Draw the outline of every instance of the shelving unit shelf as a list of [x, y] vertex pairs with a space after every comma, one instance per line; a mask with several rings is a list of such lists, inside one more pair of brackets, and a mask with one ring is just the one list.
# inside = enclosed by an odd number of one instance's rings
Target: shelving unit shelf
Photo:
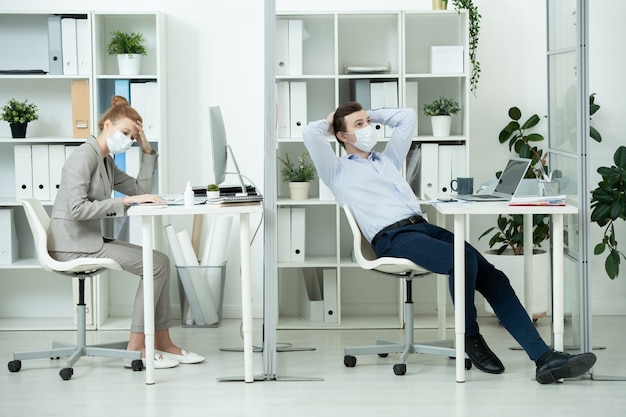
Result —
[[[60, 176], [60, 168], [72, 148], [81, 145], [87, 136], [98, 134], [97, 120], [110, 105], [112, 95], [118, 93], [116, 83], [154, 83], [154, 88], [148, 104], [139, 108], [139, 96], [134, 104], [132, 97], [127, 97], [143, 116], [148, 137], [154, 149], [163, 149], [166, 142], [164, 50], [165, 16], [158, 12], [106, 12], [82, 10], [73, 12], [0, 12], [0, 39], [3, 44], [19, 44], [20, 48], [9, 48], [0, 55], [0, 107], [13, 98], [21, 101], [27, 99], [38, 106], [39, 119], [28, 124], [26, 139], [12, 139], [8, 122], [0, 121], [0, 172], [4, 180], [0, 183], [0, 213], [11, 212], [12, 224], [2, 223], [1, 245], [11, 245], [17, 259], [0, 259], [0, 330], [61, 330], [74, 328], [71, 280], [41, 269], [36, 258], [31, 232], [19, 199], [23, 198], [17, 185], [22, 179], [25, 154], [16, 154], [15, 149], [44, 149], [42, 154], [28, 156], [32, 175], [47, 178], [39, 188], [49, 188], [45, 198], [39, 198], [50, 211], [55, 194], [53, 177]], [[88, 296], [92, 304], [88, 306], [92, 323], [89, 328], [129, 328], [129, 314], [138, 279], [118, 278], [121, 274], [104, 272], [94, 279]], [[114, 30], [142, 33], [146, 41], [147, 56], [143, 57], [139, 76], [118, 75], [116, 57], [107, 55], [106, 47]], [[161, 192], [167, 170], [167, 156], [160, 155], [155, 191]], [[88, 121], [87, 126], [76, 133], [77, 108]], [[73, 90], [74, 83], [86, 83], [81, 96]], [[11, 244], [12, 236], [18, 240], [16, 245]]]
[[[382, 12], [280, 12], [276, 18], [276, 75], [278, 106], [276, 155], [267, 155], [276, 161], [277, 216], [275, 236], [277, 247], [278, 307], [278, 329], [304, 329], [399, 328], [403, 326], [403, 286], [399, 280], [361, 269], [352, 260], [352, 235], [342, 210], [318, 179], [311, 182], [309, 198], [303, 201], [290, 199], [287, 185], [280, 178], [281, 163], [277, 158], [289, 154], [292, 159], [306, 151], [302, 139], [302, 129], [308, 122], [324, 118], [341, 103], [351, 100], [359, 101], [366, 107], [411, 107], [418, 114], [418, 124], [405, 166], [405, 173], [417, 196], [425, 201], [449, 193], [449, 176], [466, 175], [468, 165], [469, 125], [468, 17], [466, 12], [417, 10]], [[442, 96], [456, 99], [463, 109], [453, 119], [450, 137], [433, 137], [429, 118], [421, 113], [424, 104]], [[432, 73], [432, 46], [453, 46], [462, 48], [462, 53], [453, 58], [464, 70]], [[435, 314], [436, 302], [434, 291], [436, 279], [418, 283], [416, 314]], [[382, 151], [390, 135], [381, 133], [375, 150]], [[311, 311], [321, 299], [323, 314], [311, 317]], [[450, 171], [451, 157], [458, 161], [456, 172], [441, 172], [439, 168]], [[342, 156], [342, 148], [329, 136], [337, 155]], [[301, 245], [304, 256], [292, 255]], [[392, 95], [379, 96], [381, 86]], [[432, 291], [422, 291], [424, 283]]]

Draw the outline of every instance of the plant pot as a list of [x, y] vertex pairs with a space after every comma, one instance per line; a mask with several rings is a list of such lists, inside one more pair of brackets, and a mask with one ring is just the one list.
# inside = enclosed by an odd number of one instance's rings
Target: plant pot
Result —
[[10, 123], [10, 126], [13, 138], [25, 138], [28, 124], [26, 123]]
[[216, 199], [220, 197], [220, 192], [219, 190], [217, 191], [207, 191], [206, 195], [207, 199]]
[[290, 182], [288, 183], [290, 194], [290, 198], [293, 200], [305, 200], [308, 198], [308, 194], [310, 183], [308, 182]]
[[447, 9], [448, 1], [449, 0], [432, 0], [432, 9], [435, 10], [445, 10]]
[[118, 63], [118, 70], [120, 75], [138, 75], [140, 72], [141, 54], [121, 54], [117, 55]]
[[[532, 276], [533, 282], [532, 313], [533, 319], [541, 318], [546, 316], [548, 311], [548, 302], [550, 297], [551, 275], [551, 264], [550, 253], [544, 250], [539, 249], [535, 249], [533, 256], [533, 269]], [[495, 250], [489, 250], [484, 253], [485, 258], [497, 268], [505, 273], [508, 277], [515, 292], [523, 305], [524, 303], [524, 255], [513, 255], [512, 249], [507, 249], [504, 253], [499, 256]], [[485, 300], [485, 309], [489, 314], [494, 314], [493, 308]]]
[[433, 132], [433, 136], [438, 137], [444, 137], [450, 135], [451, 123], [452, 116], [448, 115], [443, 115], [441, 116], [431, 116], [431, 123]]

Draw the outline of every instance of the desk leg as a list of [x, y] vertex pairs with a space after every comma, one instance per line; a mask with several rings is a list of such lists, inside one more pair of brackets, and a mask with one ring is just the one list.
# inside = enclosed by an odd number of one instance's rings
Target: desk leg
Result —
[[553, 257], [552, 261], [553, 271], [553, 320], [554, 346], [555, 350], [563, 351], [564, 321], [564, 266], [563, 253], [564, 249], [563, 230], [563, 214], [553, 214], [552, 219], [553, 237], [552, 241], [553, 247]]
[[[437, 295], [438, 317], [438, 340], [446, 340], [446, 319], [447, 321], [446, 312], [447, 288], [447, 281], [448, 277], [445, 275], [437, 274]], [[445, 220], [446, 216], [437, 211], [437, 224], [441, 227], [445, 227]]]
[[465, 256], [464, 252], [465, 236], [465, 214], [456, 214], [454, 217], [454, 289], [455, 311], [456, 359], [456, 382], [465, 382], [465, 305]]
[[142, 227], [143, 231], [142, 235], [143, 253], [143, 285], [144, 307], [144, 328], [146, 361], [146, 384], [150, 385], [155, 383], [154, 372], [154, 348], [155, 350], [154, 339], [155, 332], [154, 317], [155, 313], [154, 308], [154, 288], [153, 265], [153, 245], [152, 216], [142, 216]]
[[[533, 242], [533, 233], [524, 233], [524, 239], [523, 243], [524, 253], [524, 304], [527, 312], [532, 320], [534, 307], [533, 304], [534, 295], [533, 280], [533, 251], [534, 247]], [[533, 214], [523, 214], [523, 223], [524, 231], [533, 231]]]
[[252, 329], [252, 307], [251, 284], [251, 253], [250, 244], [249, 213], [240, 213], [240, 244], [241, 266], [241, 280], [242, 312], [242, 324], [244, 351], [244, 378], [245, 382], [250, 383], [254, 382], [253, 369], [253, 352]]

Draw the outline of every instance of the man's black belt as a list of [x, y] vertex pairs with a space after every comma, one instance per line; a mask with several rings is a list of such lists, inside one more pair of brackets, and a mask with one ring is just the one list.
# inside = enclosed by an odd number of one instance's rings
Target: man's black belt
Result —
[[375, 244], [378, 239], [383, 233], [393, 229], [401, 227], [412, 224], [417, 224], [422, 223], [427, 221], [420, 215], [415, 215], [402, 220], [401, 220], [386, 227], [379, 231], [374, 237], [371, 242], [372, 246], [375, 246]]

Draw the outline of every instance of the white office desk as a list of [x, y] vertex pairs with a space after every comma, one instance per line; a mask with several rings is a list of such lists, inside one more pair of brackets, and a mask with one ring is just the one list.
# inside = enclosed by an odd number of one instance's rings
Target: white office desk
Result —
[[[578, 208], [570, 205], [562, 206], [511, 206], [506, 202], [475, 202], [463, 203], [438, 203], [433, 205], [438, 213], [445, 216], [454, 215], [454, 273], [455, 308], [456, 382], [465, 382], [464, 356], [465, 352], [465, 261], [464, 257], [465, 227], [465, 215], [492, 214], [524, 214], [524, 230], [532, 230], [532, 214], [551, 214], [552, 224], [551, 234], [554, 238], [552, 250], [553, 316], [554, 348], [563, 351], [564, 318], [563, 290], [563, 214], [578, 214]], [[524, 257], [525, 279], [525, 298], [524, 303], [528, 312], [532, 315], [532, 280], [529, 276], [532, 272], [532, 251], [526, 250]], [[532, 233], [524, 233], [524, 248], [532, 248]]]
[[[253, 371], [252, 317], [250, 243], [250, 224], [249, 217], [250, 213], [262, 213], [262, 204], [206, 205], [196, 205], [192, 207], [176, 206], [160, 207], [138, 206], [131, 207], [126, 214], [130, 216], [142, 216], [143, 263], [144, 267], [143, 281], [144, 303], [144, 324], [146, 359], [154, 358], [154, 335], [155, 331], [154, 320], [153, 241], [152, 218], [158, 216], [191, 215], [214, 214], [238, 214], [240, 221], [241, 288], [242, 304], [242, 320], [244, 352], [244, 382], [254, 382]], [[154, 384], [154, 360], [146, 360], [146, 384]]]

